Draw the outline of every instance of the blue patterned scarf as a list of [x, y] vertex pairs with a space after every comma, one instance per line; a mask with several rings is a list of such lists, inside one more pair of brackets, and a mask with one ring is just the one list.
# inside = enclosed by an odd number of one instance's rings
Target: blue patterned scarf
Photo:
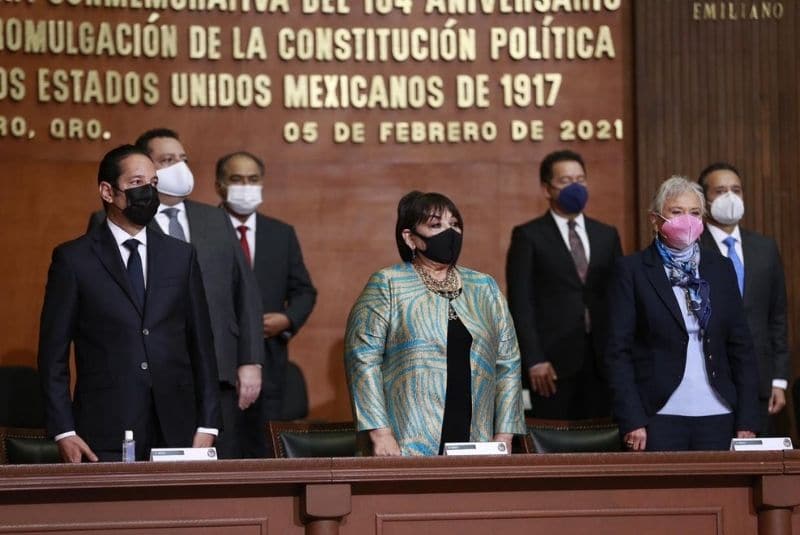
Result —
[[688, 292], [687, 306], [696, 317], [701, 327], [705, 331], [711, 315], [710, 286], [707, 281], [699, 277], [699, 263], [700, 251], [697, 243], [683, 251], [674, 250], [662, 243], [658, 236], [655, 241], [657, 249], [668, 272], [668, 278], [671, 285], [683, 288]]

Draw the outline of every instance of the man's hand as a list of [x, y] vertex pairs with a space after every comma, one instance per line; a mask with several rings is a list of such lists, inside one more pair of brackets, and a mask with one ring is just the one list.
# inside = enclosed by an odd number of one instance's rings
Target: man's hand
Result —
[[755, 438], [756, 436], [755, 432], [746, 430], [738, 430], [736, 434], [736, 438]]
[[213, 446], [216, 437], [212, 434], [201, 432], [196, 432], [193, 439], [192, 448], [208, 448]]
[[531, 386], [534, 392], [544, 397], [549, 397], [556, 393], [556, 384], [557, 376], [553, 367], [550, 362], [546, 361], [535, 365], [528, 369]]
[[292, 326], [288, 316], [282, 313], [267, 313], [263, 315], [263, 330], [265, 339], [278, 335]]
[[625, 446], [630, 450], [635, 451], [644, 451], [646, 447], [647, 436], [646, 427], [642, 427], [633, 430], [626, 434], [624, 437]]
[[237, 380], [236, 385], [238, 396], [238, 406], [240, 410], [244, 410], [251, 406], [258, 398], [261, 388], [262, 374], [260, 365], [255, 364], [239, 365], [237, 372]]
[[776, 387], [772, 387], [772, 391], [768, 406], [768, 414], [773, 415], [778, 413], [786, 406], [786, 398], [784, 389]]
[[369, 431], [369, 436], [373, 445], [373, 456], [402, 456], [401, 451], [391, 429], [387, 427], [388, 428], [380, 428]]
[[496, 433], [491, 441], [496, 442], [501, 442], [505, 443], [508, 453], [512, 453], [512, 444], [513, 434], [507, 433]]
[[57, 444], [62, 460], [68, 463], [81, 463], [84, 456], [91, 462], [97, 462], [99, 459], [82, 438], [76, 435], [63, 438], [57, 442]]

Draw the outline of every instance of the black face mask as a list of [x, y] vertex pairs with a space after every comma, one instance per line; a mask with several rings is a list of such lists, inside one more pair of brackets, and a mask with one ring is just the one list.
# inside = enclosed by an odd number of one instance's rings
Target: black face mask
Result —
[[462, 234], [451, 228], [440, 233], [430, 237], [425, 237], [414, 231], [411, 231], [426, 243], [426, 251], [417, 250], [418, 252], [427, 258], [438, 263], [451, 265], [456, 263], [461, 251], [462, 243]]
[[147, 225], [152, 219], [156, 213], [160, 204], [157, 189], [149, 183], [144, 185], [124, 190], [127, 204], [126, 208], [122, 210], [123, 215], [132, 223], [139, 226]]

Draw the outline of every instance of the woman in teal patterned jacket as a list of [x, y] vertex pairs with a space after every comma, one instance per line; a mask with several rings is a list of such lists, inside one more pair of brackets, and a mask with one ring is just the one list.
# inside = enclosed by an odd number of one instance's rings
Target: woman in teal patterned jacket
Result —
[[403, 263], [383, 269], [372, 275], [350, 313], [345, 338], [345, 365], [357, 430], [370, 438], [373, 455], [441, 455], [445, 442], [490, 441], [504, 442], [510, 451], [512, 435], [525, 433], [521, 395], [520, 356], [513, 324], [506, 302], [495, 281], [490, 276], [456, 265], [461, 248], [463, 227], [460, 213], [450, 199], [438, 193], [411, 192], [399, 201], [396, 240]]

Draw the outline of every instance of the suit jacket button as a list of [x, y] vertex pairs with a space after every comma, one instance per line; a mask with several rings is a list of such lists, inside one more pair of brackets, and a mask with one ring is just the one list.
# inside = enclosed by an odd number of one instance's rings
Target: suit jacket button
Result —
[[708, 355], [708, 360], [712, 360], [713, 358], [713, 356], [712, 355]]
[[150, 335], [149, 334], [149, 330], [146, 328], [145, 327], [142, 331], [142, 334], [146, 336]]
[[714, 371], [712, 371], [711, 375], [712, 377], [716, 377], [716, 372]]
[[148, 370], [149, 366], [147, 362], [143, 362], [140, 364], [140, 368], [145, 371]]

